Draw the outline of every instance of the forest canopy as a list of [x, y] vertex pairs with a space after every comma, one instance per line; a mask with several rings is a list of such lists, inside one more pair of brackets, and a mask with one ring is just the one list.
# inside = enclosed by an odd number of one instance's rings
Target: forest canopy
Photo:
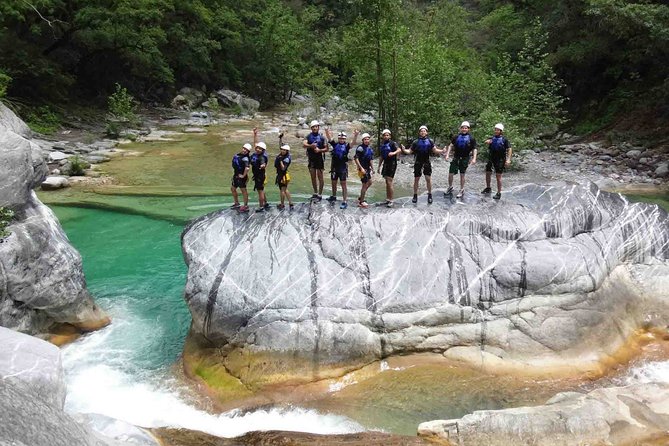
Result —
[[435, 134], [448, 134], [456, 121], [466, 118], [488, 128], [502, 120], [530, 135], [552, 130], [567, 118], [605, 119], [642, 103], [668, 113], [669, 80], [666, 62], [669, 50], [669, 6], [664, 1], [582, 0], [551, 1], [541, 0], [417, 1], [398, 0], [17, 0], [0, 3], [0, 98], [36, 105], [93, 99], [103, 103], [118, 83], [140, 100], [167, 103], [180, 87], [190, 86], [210, 91], [224, 87], [235, 89], [261, 101], [265, 109], [288, 100], [295, 92], [325, 99], [334, 93], [351, 100], [357, 108], [377, 114], [378, 125], [398, 130], [429, 122]]

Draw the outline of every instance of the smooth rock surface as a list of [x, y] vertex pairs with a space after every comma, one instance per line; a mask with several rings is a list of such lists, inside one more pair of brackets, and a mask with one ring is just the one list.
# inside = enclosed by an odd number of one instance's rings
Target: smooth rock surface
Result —
[[55, 190], [68, 187], [70, 186], [69, 182], [67, 177], [61, 176], [48, 176], [41, 184], [41, 189], [47, 191]]
[[500, 202], [478, 196], [462, 202], [440, 199], [430, 206], [413, 206], [404, 198], [393, 209], [339, 210], [324, 204], [303, 204], [293, 212], [241, 215], [228, 209], [196, 219], [183, 231], [182, 246], [189, 269], [185, 294], [193, 319], [192, 332], [220, 349], [227, 370], [243, 380], [252, 375], [262, 380], [268, 366], [299, 380], [318, 379], [328, 367], [352, 368], [390, 355], [442, 351], [446, 356], [480, 364], [504, 362], [526, 365], [566, 367], [596, 363], [601, 355], [612, 354], [651, 312], [661, 324], [669, 321], [666, 290], [669, 286], [669, 222], [666, 212], [653, 205], [628, 203], [622, 196], [601, 191], [593, 184], [559, 183], [547, 186], [529, 184], [511, 189]]
[[62, 408], [64, 404], [66, 389], [59, 348], [52, 344], [34, 337], [1, 327], [0, 328], [0, 381], [8, 382], [19, 381], [27, 384], [51, 406]]
[[[54, 323], [69, 323], [83, 330], [95, 329], [107, 324], [110, 320], [95, 304], [87, 291], [79, 254], [70, 244], [54, 214], [37, 199], [33, 189], [41, 183], [46, 175], [47, 169], [39, 146], [11, 129], [16, 128], [15, 119], [10, 117], [6, 122], [0, 121], [0, 206], [12, 209], [16, 214], [7, 229], [11, 233], [0, 245], [0, 325], [30, 334], [46, 334]], [[5, 110], [1, 115], [6, 117], [12, 113]]]
[[476, 411], [459, 419], [430, 421], [419, 425], [418, 436], [446, 441], [453, 445], [466, 446], [472, 445], [501, 446], [529, 445], [534, 446], [571, 446], [609, 444], [646, 444], [639, 442], [669, 432], [669, 384], [639, 384], [630, 386], [598, 389], [586, 394], [572, 392], [558, 394], [545, 405], [534, 407], [523, 407], [501, 410]]

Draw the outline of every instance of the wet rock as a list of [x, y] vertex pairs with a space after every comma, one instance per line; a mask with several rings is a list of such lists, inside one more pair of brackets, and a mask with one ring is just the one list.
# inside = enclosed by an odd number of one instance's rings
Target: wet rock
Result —
[[66, 389], [59, 348], [52, 344], [36, 338], [0, 326], [0, 382], [22, 382], [27, 384], [39, 394], [49, 405], [62, 408], [65, 401], [65, 393]]
[[669, 384], [650, 384], [599, 389], [586, 394], [571, 392], [558, 394], [543, 406], [512, 408], [514, 409], [477, 411], [458, 419], [433, 421], [419, 424], [418, 436], [465, 446], [471, 445], [504, 446], [528, 445], [540, 446], [595, 444], [638, 444], [669, 431]]
[[636, 159], [640, 158], [641, 154], [641, 151], [639, 150], [634, 149], [627, 152], [626, 151], [626, 156], [630, 158]]
[[283, 379], [314, 380], [336, 370], [356, 367], [387, 356], [430, 351], [477, 363], [489, 351], [490, 356], [529, 365], [582, 363], [586, 351], [589, 358], [617, 349], [623, 337], [641, 324], [648, 312], [657, 312], [668, 321], [669, 301], [653, 286], [669, 286], [669, 222], [666, 212], [654, 205], [630, 204], [618, 195], [600, 191], [594, 184], [578, 185], [559, 183], [548, 186], [528, 184], [506, 191], [500, 206], [477, 195], [466, 199], [464, 205], [439, 200], [429, 207], [411, 205], [405, 198], [393, 209], [378, 208], [343, 212], [326, 205], [301, 205], [295, 212], [248, 216], [224, 210], [195, 220], [183, 233], [182, 246], [189, 271], [185, 294], [193, 319], [192, 332], [223, 351], [225, 367], [243, 381], [262, 383], [268, 367]]
[[37, 199], [33, 189], [41, 184], [46, 175], [47, 169], [42, 153], [37, 145], [8, 129], [8, 125], [0, 120], [0, 206], [12, 208], [16, 215], [8, 227], [10, 234], [0, 245], [0, 325], [31, 334], [46, 334], [55, 323], [69, 323], [83, 330], [95, 329], [108, 323], [109, 319], [94, 303], [86, 288], [79, 254], [70, 244], [54, 214]]
[[41, 185], [41, 189], [47, 191], [55, 190], [69, 187], [70, 185], [66, 176], [49, 176], [43, 181]]

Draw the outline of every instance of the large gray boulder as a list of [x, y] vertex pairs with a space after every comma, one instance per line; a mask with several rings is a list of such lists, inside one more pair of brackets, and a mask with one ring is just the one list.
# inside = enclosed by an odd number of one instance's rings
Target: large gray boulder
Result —
[[109, 323], [108, 317], [96, 306], [87, 290], [79, 253], [72, 247], [53, 213], [38, 200], [32, 189], [38, 186], [45, 178], [47, 171], [39, 146], [13, 130], [17, 128], [15, 116], [0, 104], [0, 116], [9, 117], [6, 121], [0, 121], [0, 206], [12, 209], [16, 216], [7, 228], [10, 234], [0, 245], [0, 325], [31, 334], [45, 334], [58, 325], [69, 324], [84, 330], [93, 330]]
[[51, 446], [118, 446], [128, 444], [148, 446], [157, 446], [157, 442], [145, 431], [117, 420], [94, 414], [78, 416], [84, 421], [80, 422], [64, 411], [65, 391], [64, 375], [59, 348], [40, 339], [0, 327], [0, 445]]
[[59, 348], [52, 344], [33, 337], [0, 326], [0, 382], [20, 382], [28, 384], [45, 402], [54, 407], [63, 407], [65, 400], [65, 384]]
[[22, 206], [28, 200], [31, 190], [39, 185], [47, 175], [48, 170], [39, 146], [25, 137], [29, 132], [20, 119], [0, 102], [0, 207], [7, 207], [14, 208]]
[[231, 90], [226, 89], [223, 89], [216, 91], [215, 95], [222, 107], [232, 108], [230, 107], [239, 107], [243, 112], [252, 113], [258, 111], [260, 104], [258, 101]]
[[[666, 440], [669, 429], [669, 384], [650, 383], [627, 386], [598, 389], [585, 394], [574, 392], [560, 393], [542, 406], [494, 410], [477, 411], [459, 419], [431, 421], [419, 424], [418, 436], [462, 446], [475, 445], [498, 446], [565, 446], [627, 444], [646, 444], [642, 442], [660, 436]], [[648, 444], [666, 444], [650, 442]]]
[[549, 368], [596, 367], [601, 356], [613, 353], [651, 313], [660, 324], [669, 321], [666, 291], [669, 287], [669, 220], [666, 212], [654, 205], [628, 203], [622, 196], [601, 191], [594, 185], [559, 184], [544, 186], [529, 184], [508, 191], [501, 202], [469, 196], [464, 203], [446, 202], [416, 206], [405, 201], [393, 209], [341, 210], [322, 204], [304, 204], [294, 212], [277, 212], [250, 216], [226, 210], [210, 214], [192, 222], [181, 235], [184, 256], [189, 268], [185, 297], [191, 312], [193, 338], [215, 348], [229, 372], [246, 382], [277, 380], [315, 380], [392, 355], [432, 352], [482, 365]]

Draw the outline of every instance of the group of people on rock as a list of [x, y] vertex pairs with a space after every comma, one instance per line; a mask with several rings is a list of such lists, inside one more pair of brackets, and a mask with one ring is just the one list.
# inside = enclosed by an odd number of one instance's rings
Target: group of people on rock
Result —
[[[477, 163], [477, 142], [470, 133], [470, 123], [463, 121], [458, 136], [453, 137], [448, 145], [440, 149], [428, 135], [428, 128], [424, 125], [419, 128], [418, 137], [408, 148], [392, 140], [391, 130], [385, 129], [381, 132], [382, 139], [378, 148], [379, 160], [376, 172], [382, 175], [385, 181], [386, 199], [381, 205], [393, 207], [394, 191], [393, 182], [400, 154], [415, 155], [414, 166], [413, 203], [417, 203], [419, 180], [424, 174], [426, 183], [428, 205], [433, 202], [431, 177], [432, 173], [431, 156], [442, 155], [448, 160], [451, 156], [446, 196], [452, 196], [454, 176], [460, 174], [460, 188], [456, 197], [460, 199], [464, 195], [466, 171], [469, 165]], [[361, 135], [361, 143], [357, 144], [359, 131], [354, 129], [352, 143], [347, 142], [348, 136], [345, 132], [339, 132], [335, 141], [329, 128], [325, 128], [325, 136], [320, 133], [320, 123], [315, 120], [310, 123], [311, 131], [301, 144], [306, 151], [313, 192], [312, 201], [321, 201], [324, 184], [325, 153], [330, 153], [331, 162], [330, 173], [332, 193], [326, 200], [333, 205], [337, 200], [338, 183], [342, 191], [341, 210], [348, 207], [347, 181], [351, 150], [354, 146], [353, 159], [362, 186], [357, 206], [364, 208], [369, 206], [366, 200], [366, 194], [373, 181], [375, 152], [370, 144], [371, 136], [368, 132]], [[233, 156], [232, 165], [234, 171], [231, 188], [234, 203], [232, 207], [242, 212], [249, 212], [247, 184], [249, 172], [253, 174], [254, 190], [258, 192], [259, 207], [255, 212], [263, 212], [269, 209], [264, 190], [267, 179], [266, 169], [269, 161], [266, 144], [258, 141], [258, 130], [253, 128], [253, 144], [244, 144], [240, 153]], [[493, 169], [496, 175], [497, 193], [492, 197], [499, 200], [502, 189], [502, 174], [511, 161], [512, 151], [508, 139], [503, 135], [504, 127], [502, 123], [494, 125], [494, 135], [484, 141], [489, 148], [489, 158], [486, 168], [486, 186], [481, 193], [492, 194], [491, 183]], [[280, 189], [280, 203], [276, 206], [283, 211], [287, 200], [290, 210], [294, 207], [288, 187], [290, 180], [289, 168], [292, 161], [290, 145], [284, 144], [280, 133], [280, 151], [273, 162], [277, 173], [275, 183]], [[242, 192], [243, 206], [239, 201], [238, 189]]]

